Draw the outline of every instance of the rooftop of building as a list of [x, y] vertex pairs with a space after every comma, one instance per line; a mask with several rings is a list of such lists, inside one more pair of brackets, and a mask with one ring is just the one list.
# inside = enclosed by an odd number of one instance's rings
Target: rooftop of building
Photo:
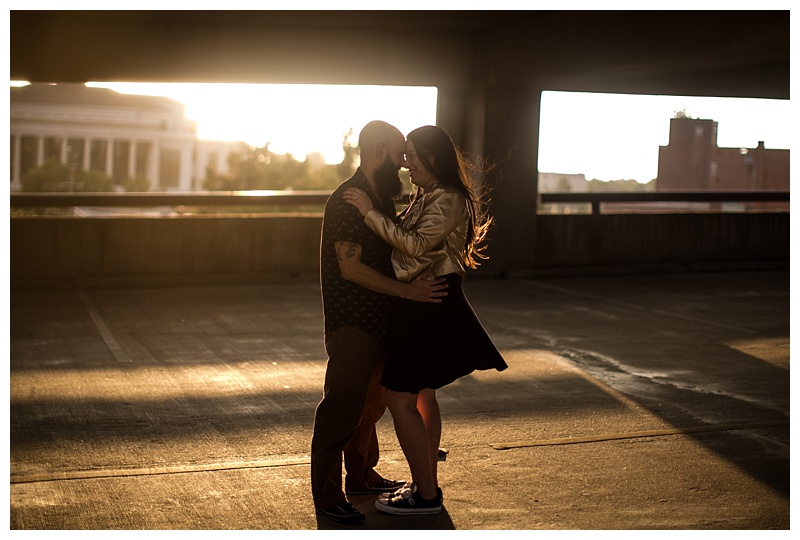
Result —
[[109, 89], [88, 87], [83, 84], [73, 83], [66, 83], [50, 84], [37, 83], [24, 86], [10, 88], [11, 93], [10, 97], [11, 103], [21, 102], [97, 106], [129, 107], [159, 109], [183, 109], [184, 105], [170, 98], [159, 96], [146, 96], [120, 93]]

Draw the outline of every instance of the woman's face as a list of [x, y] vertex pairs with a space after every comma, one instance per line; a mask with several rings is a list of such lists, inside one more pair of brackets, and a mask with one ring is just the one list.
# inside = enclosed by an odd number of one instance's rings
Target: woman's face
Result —
[[406, 140], [406, 146], [404, 168], [409, 169], [410, 178], [412, 183], [424, 189], [432, 185], [435, 179], [435, 177], [425, 166], [418, 156], [413, 142]]

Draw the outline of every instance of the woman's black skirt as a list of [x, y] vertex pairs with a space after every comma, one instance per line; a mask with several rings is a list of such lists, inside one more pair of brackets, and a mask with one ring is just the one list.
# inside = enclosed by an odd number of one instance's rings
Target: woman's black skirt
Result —
[[476, 370], [495, 369], [502, 372], [508, 366], [486, 332], [464, 294], [461, 284], [462, 280], [456, 273], [443, 276], [448, 283], [447, 294], [441, 303], [425, 303], [396, 298], [393, 307], [389, 338], [390, 351], [381, 382], [383, 386], [395, 391], [417, 393], [423, 388], [438, 389]]

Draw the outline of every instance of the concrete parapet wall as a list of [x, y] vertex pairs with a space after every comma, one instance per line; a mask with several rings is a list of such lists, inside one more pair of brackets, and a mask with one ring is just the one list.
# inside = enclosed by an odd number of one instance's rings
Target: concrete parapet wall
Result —
[[[282, 216], [278, 217], [108, 218], [14, 218], [10, 224], [10, 276], [12, 282], [47, 280], [182, 278], [231, 278], [269, 274], [286, 276], [318, 273], [320, 216]], [[712, 263], [789, 263], [789, 213], [719, 213], [715, 214], [638, 214], [555, 216], [539, 215], [537, 219], [534, 267], [529, 269], [497, 269], [489, 261], [476, 273], [487, 276], [532, 273], [539, 271], [564, 271], [616, 266], [686, 265]]]
[[268, 273], [293, 274], [318, 272], [319, 240], [322, 218], [299, 217], [197, 218], [151, 219], [134, 218], [90, 219], [75, 218], [11, 219], [10, 263], [12, 280], [41, 279], [131, 278], [205, 276], [231, 276]]
[[673, 264], [688, 265], [710, 263], [751, 263], [772, 262], [789, 264], [789, 213], [688, 213], [684, 214], [626, 214], [559, 216], [540, 215], [537, 220], [536, 243], [536, 265], [537, 269], [614, 266], [619, 265], [658, 265]]

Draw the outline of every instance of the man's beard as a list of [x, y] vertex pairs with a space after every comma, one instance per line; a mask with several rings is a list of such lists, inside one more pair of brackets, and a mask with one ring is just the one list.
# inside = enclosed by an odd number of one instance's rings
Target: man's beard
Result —
[[375, 171], [376, 194], [379, 200], [389, 199], [394, 200], [398, 199], [403, 193], [404, 186], [399, 176], [399, 169], [387, 157]]

